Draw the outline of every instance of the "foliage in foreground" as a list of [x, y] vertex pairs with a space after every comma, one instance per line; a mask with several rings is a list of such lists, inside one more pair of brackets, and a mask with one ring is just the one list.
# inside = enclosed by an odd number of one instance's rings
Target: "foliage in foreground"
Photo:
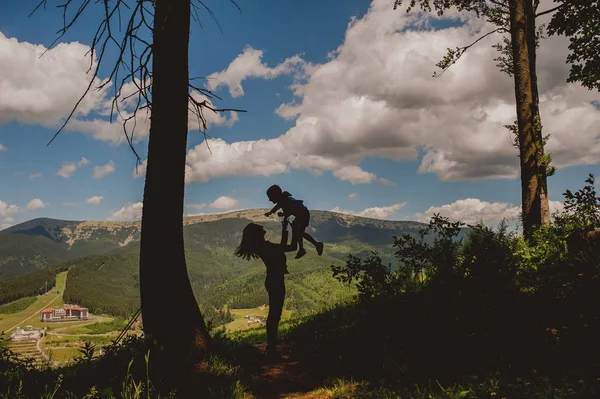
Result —
[[568, 391], [580, 381], [587, 395], [597, 394], [599, 386], [600, 343], [597, 338], [600, 332], [600, 243], [592, 231], [600, 226], [600, 201], [594, 189], [594, 178], [590, 175], [585, 187], [576, 193], [565, 192], [565, 211], [555, 215], [555, 223], [537, 231], [533, 244], [528, 244], [519, 236], [508, 231], [504, 223], [496, 231], [481, 225], [474, 226], [465, 242], [453, 240], [462, 224], [436, 215], [423, 233], [438, 232], [432, 245], [408, 235], [394, 238], [399, 267], [386, 266], [376, 254], [364, 259], [351, 256], [344, 267], [332, 266], [334, 274], [342, 281], [356, 284], [358, 291], [357, 303], [347, 307], [332, 309], [301, 324], [287, 334], [287, 339], [296, 344], [304, 361], [326, 370], [329, 376], [379, 382], [421, 384], [436, 380], [443, 386], [455, 384], [467, 375], [496, 376], [501, 381], [512, 384], [519, 378], [529, 381], [549, 381], [549, 386]]
[[72, 399], [76, 398], [97, 399], [185, 398], [190, 397], [217, 398], [241, 398], [246, 390], [238, 378], [239, 371], [217, 356], [213, 356], [201, 370], [182, 379], [177, 387], [166, 387], [150, 379], [151, 354], [142, 338], [128, 337], [123, 344], [99, 357], [94, 359], [95, 347], [90, 344], [84, 345], [80, 350], [82, 356], [72, 364], [57, 369], [43, 368], [35, 368], [31, 362], [20, 359], [7, 349], [0, 347], [0, 399], [46, 398], [51, 399]]
[[[600, 244], [590, 233], [600, 226], [600, 201], [594, 189], [594, 180], [591, 175], [582, 191], [565, 193], [565, 211], [555, 216], [554, 224], [538, 230], [531, 245], [502, 225], [496, 230], [475, 225], [464, 242], [454, 239], [461, 225], [436, 215], [424, 233], [437, 232], [435, 240], [426, 241], [407, 235], [393, 238], [399, 263], [395, 268], [384, 264], [376, 253], [366, 258], [350, 257], [346, 265], [331, 267], [337, 278], [346, 283], [355, 283], [358, 294], [355, 302], [330, 307], [320, 313], [293, 318], [282, 323], [282, 337], [303, 366], [323, 387], [312, 393], [334, 398], [467, 398], [488, 397], [567, 398], [597, 397], [600, 392], [600, 344], [597, 339], [600, 332]], [[93, 344], [81, 349], [82, 358], [74, 364], [58, 369], [33, 370], [32, 364], [18, 359], [5, 348], [0, 348], [0, 397], [89, 398], [186, 397], [184, 392], [192, 392], [199, 397], [251, 398], [247, 388], [259, 370], [259, 354], [253, 343], [264, 341], [264, 329], [253, 329], [228, 336], [216, 335], [217, 355], [190, 380], [183, 380], [175, 392], [150, 381], [146, 367], [152, 356], [139, 338], [128, 338], [126, 343], [96, 359]]]

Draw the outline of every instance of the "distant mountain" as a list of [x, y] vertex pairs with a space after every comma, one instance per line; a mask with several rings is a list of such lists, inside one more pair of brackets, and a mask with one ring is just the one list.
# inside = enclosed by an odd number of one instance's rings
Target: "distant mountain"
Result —
[[[127, 253], [140, 241], [141, 222], [85, 221], [69, 221], [46, 218], [38, 218], [16, 225], [4, 230], [0, 234], [4, 238], [0, 243], [0, 280], [18, 276], [49, 264], [92, 255], [108, 254], [114, 252]], [[416, 235], [419, 229], [427, 225], [418, 222], [381, 220], [325, 211], [311, 211], [311, 224], [308, 231], [318, 239], [330, 244], [328, 254], [343, 260], [349, 253], [364, 254], [372, 250], [378, 250], [386, 262], [393, 261], [392, 236], [407, 233]], [[266, 209], [249, 209], [217, 214], [209, 214], [184, 217], [186, 236], [186, 248], [190, 249], [198, 245], [235, 246], [241, 237], [241, 231], [247, 222], [251, 221], [271, 226], [274, 231], [279, 230], [278, 219], [275, 215], [268, 218], [264, 216]], [[214, 234], [215, 229], [221, 230], [223, 234]], [[218, 238], [222, 242], [213, 242]]]
[[[64, 297], [65, 301], [85, 304], [92, 312], [126, 316], [132, 314], [139, 306], [139, 254], [140, 222], [67, 221], [48, 219], [35, 219], [12, 227], [0, 233], [0, 280], [23, 275], [11, 285], [0, 282], [0, 287], [18, 287], [20, 293], [35, 292], [38, 288], [38, 281], [46, 281], [48, 272], [43, 268], [54, 263], [69, 261], [51, 266], [53, 270], [69, 270]], [[251, 221], [263, 224], [267, 230], [267, 239], [275, 242], [279, 241], [281, 227], [276, 216], [268, 218], [264, 216], [266, 209], [253, 209], [218, 214], [184, 217], [184, 227], [188, 272], [192, 286], [201, 306], [210, 320], [211, 315], [217, 318], [224, 305], [235, 308], [255, 307], [268, 302], [264, 286], [264, 265], [259, 261], [244, 261], [234, 256], [233, 251], [240, 242], [243, 228]], [[361, 256], [376, 250], [386, 262], [395, 263], [392, 236], [403, 234], [416, 234], [425, 224], [416, 222], [378, 220], [324, 211], [313, 211], [309, 232], [326, 243], [324, 256], [317, 256], [311, 244], [305, 244], [309, 254], [299, 260], [293, 259], [294, 254], [289, 255], [289, 274], [286, 279], [288, 290], [286, 305], [289, 309], [304, 312], [342, 300], [353, 293], [354, 289], [342, 284], [333, 278], [329, 266], [335, 264], [342, 265], [349, 254]]]
[[70, 259], [72, 256], [67, 249], [44, 235], [31, 236], [31, 235], [0, 232], [0, 280], [16, 277], [47, 266]]
[[[58, 244], [69, 252], [69, 257], [73, 258], [95, 254], [109, 253], [114, 250], [125, 247], [130, 244], [139, 241], [141, 228], [140, 222], [86, 221], [69, 221], [46, 218], [37, 218], [5, 229], [2, 233], [7, 233], [25, 235], [32, 237], [44, 237]], [[415, 232], [425, 225], [417, 222], [401, 221], [391, 221], [372, 219], [326, 211], [311, 211], [312, 217], [309, 232], [327, 242], [344, 242], [354, 240], [371, 245], [383, 245], [391, 243], [392, 235], [408, 232]], [[234, 219], [252, 221], [262, 223], [276, 223], [278, 219], [275, 215], [269, 218], [263, 216], [267, 209], [249, 209], [218, 214], [197, 215], [184, 217], [184, 225], [188, 226], [209, 222]], [[0, 256], [7, 253], [0, 250]]]

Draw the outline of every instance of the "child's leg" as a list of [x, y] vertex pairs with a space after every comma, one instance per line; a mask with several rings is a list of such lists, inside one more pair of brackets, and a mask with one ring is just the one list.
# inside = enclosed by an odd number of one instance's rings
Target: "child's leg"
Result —
[[309, 234], [304, 231], [302, 233], [303, 238], [310, 242], [311, 243], [315, 246], [316, 246], [318, 242]]
[[298, 243], [299, 249], [303, 249], [303, 239], [305, 236], [306, 235], [305, 230], [305, 226], [299, 225], [297, 225], [297, 227]]
[[296, 234], [298, 237], [297, 241], [299, 249], [295, 258], [298, 259], [302, 257], [306, 254], [306, 251], [303, 246], [303, 239], [305, 226], [296, 222], [296, 220], [294, 221], [296, 232]]

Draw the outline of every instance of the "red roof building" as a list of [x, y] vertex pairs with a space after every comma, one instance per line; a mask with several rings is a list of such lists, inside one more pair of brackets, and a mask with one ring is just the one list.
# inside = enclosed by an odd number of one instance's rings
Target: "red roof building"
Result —
[[74, 305], [64, 305], [64, 307], [60, 309], [51, 308], [47, 308], [41, 311], [40, 316], [40, 321], [45, 322], [67, 320], [87, 320], [89, 316], [89, 313], [87, 308]]

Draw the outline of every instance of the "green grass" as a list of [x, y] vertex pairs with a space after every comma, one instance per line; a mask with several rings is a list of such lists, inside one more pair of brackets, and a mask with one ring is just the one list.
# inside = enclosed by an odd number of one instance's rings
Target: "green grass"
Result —
[[[263, 309], [259, 308], [249, 309], [230, 309], [231, 313], [235, 320], [225, 325], [226, 331], [230, 332], [249, 329], [260, 328], [264, 329], [265, 325], [261, 323], [256, 323], [248, 324], [248, 320], [244, 316], [254, 315], [258, 315], [262, 317], [267, 317], [268, 313], [268, 306]], [[287, 319], [291, 317], [292, 312], [284, 309], [282, 313], [282, 321]]]
[[113, 332], [120, 332], [127, 324], [129, 320], [118, 319], [114, 319], [110, 318], [105, 321], [101, 322], [97, 322], [80, 326], [74, 328], [70, 328], [60, 331], [66, 334], [105, 334]]
[[66, 362], [72, 360], [77, 357], [81, 356], [80, 351], [79, 353], [78, 347], [68, 347], [64, 348], [53, 348], [47, 351], [47, 353], [51, 354], [51, 360], [59, 362]]
[[363, 381], [355, 381], [351, 379], [335, 379], [304, 395], [290, 395], [289, 398], [332, 399], [352, 398], [373, 399], [464, 399], [487, 398], [576, 398], [590, 397], [582, 381], [557, 386], [542, 378], [536, 379], [500, 379], [495, 376], [469, 376], [450, 385], [443, 385], [434, 379], [427, 384], [418, 384], [410, 388], [394, 389], [383, 385], [379, 386]]
[[[39, 321], [39, 315], [42, 310], [47, 307], [57, 307], [63, 305], [62, 295], [67, 277], [67, 272], [62, 272], [57, 275], [56, 280], [56, 286], [46, 295], [42, 295], [37, 297], [35, 302], [31, 304], [25, 309], [13, 314], [3, 314], [0, 323], [0, 331], [4, 331], [8, 333], [18, 326], [23, 325], [30, 325], [36, 327], [43, 327], [45, 324]], [[58, 291], [58, 294], [54, 293]]]
[[0, 306], [0, 314], [11, 314], [18, 313], [26, 309], [31, 305], [36, 302], [37, 298], [35, 297], [25, 297], [6, 304]]

